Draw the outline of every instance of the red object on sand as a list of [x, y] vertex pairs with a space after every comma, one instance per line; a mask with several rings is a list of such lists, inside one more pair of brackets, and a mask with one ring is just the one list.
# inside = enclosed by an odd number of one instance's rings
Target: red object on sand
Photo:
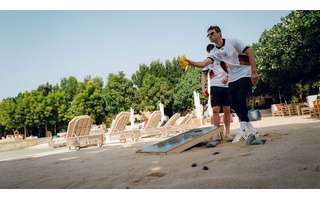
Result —
[[278, 110], [282, 110], [284, 107], [284, 105], [282, 104], [276, 104], [276, 106]]

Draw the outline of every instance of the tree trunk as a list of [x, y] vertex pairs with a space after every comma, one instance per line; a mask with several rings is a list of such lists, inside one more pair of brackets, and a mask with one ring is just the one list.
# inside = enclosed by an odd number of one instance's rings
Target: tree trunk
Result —
[[48, 137], [48, 128], [46, 123], [45, 126], [45, 137]]
[[27, 129], [24, 125], [24, 139], [26, 139], [27, 135]]
[[41, 131], [40, 126], [37, 126], [38, 130], [38, 138], [42, 137], [41, 136]]

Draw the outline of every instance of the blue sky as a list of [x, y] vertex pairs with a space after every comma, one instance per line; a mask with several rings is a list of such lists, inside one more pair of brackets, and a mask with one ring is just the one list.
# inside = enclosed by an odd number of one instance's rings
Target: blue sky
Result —
[[6, 97], [15, 96], [20, 92], [33, 89], [39, 85], [46, 82], [57, 84], [63, 77], [74, 76], [81, 80], [88, 75], [102, 77], [106, 82], [107, 73], [116, 73], [123, 70], [129, 78], [136, 71], [139, 65], [143, 63], [147, 64], [156, 59], [163, 61], [184, 54], [193, 59], [205, 59], [205, 47], [208, 42], [206, 35], [206, 30], [209, 25], [220, 25], [224, 37], [238, 38], [249, 44], [257, 41], [264, 30], [269, 29], [291, 11], [0, 11], [0, 100]]

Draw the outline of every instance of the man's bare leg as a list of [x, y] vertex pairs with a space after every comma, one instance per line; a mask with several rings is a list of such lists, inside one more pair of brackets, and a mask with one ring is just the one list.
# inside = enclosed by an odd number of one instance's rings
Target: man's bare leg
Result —
[[220, 110], [220, 106], [215, 106], [212, 108], [213, 112], [213, 117], [211, 119], [211, 123], [217, 126], [221, 125], [220, 124], [220, 115], [219, 117]]
[[225, 106], [223, 107], [224, 115], [224, 119], [225, 131], [226, 129], [225, 133], [225, 137], [227, 138], [231, 138], [230, 133], [230, 106]]
[[[215, 106], [212, 108], [213, 114], [213, 116], [211, 118], [211, 124], [216, 125], [214, 126], [219, 126], [220, 124], [220, 115], [219, 117], [220, 110], [220, 106]], [[213, 137], [211, 142], [207, 143], [207, 147], [214, 147], [221, 142], [221, 138], [220, 137], [216, 138], [218, 137]]]

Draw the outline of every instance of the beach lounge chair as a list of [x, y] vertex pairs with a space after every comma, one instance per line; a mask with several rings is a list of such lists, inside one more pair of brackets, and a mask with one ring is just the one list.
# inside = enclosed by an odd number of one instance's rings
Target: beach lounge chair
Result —
[[121, 143], [122, 142], [126, 142], [129, 140], [131, 140], [136, 141], [139, 135], [139, 130], [125, 130], [130, 118], [130, 112], [120, 112], [115, 118], [112, 123], [111, 128], [107, 131], [111, 141], [112, 140], [119, 139]]
[[51, 138], [53, 139], [49, 141], [49, 147], [55, 148], [62, 147], [63, 147], [67, 145], [66, 138], [71, 136], [73, 133], [75, 125], [75, 123], [79, 116], [75, 116], [68, 124], [67, 131], [68, 132], [62, 133], [57, 134], [61, 137], [57, 138]]
[[314, 104], [313, 103], [317, 98], [318, 95], [310, 95], [306, 97], [308, 106], [306, 107], [302, 107], [301, 110], [302, 115], [308, 114], [313, 115], [314, 108]]
[[161, 132], [161, 136], [165, 136], [165, 137], [170, 135], [171, 134], [179, 132], [179, 129], [178, 131], [176, 127], [177, 125], [177, 120], [180, 118], [181, 114], [179, 113], [175, 113], [163, 126], [159, 128], [160, 132]]
[[179, 133], [188, 131], [194, 128], [200, 127], [199, 126], [191, 124], [191, 121], [193, 117], [192, 114], [188, 114], [181, 119], [183, 120], [178, 121], [178, 123], [176, 125], [169, 128], [171, 130], [176, 130], [176, 133]]
[[[140, 137], [144, 137], [159, 136], [165, 137], [169, 136], [173, 134], [177, 134], [191, 129], [195, 127], [189, 124], [192, 118], [192, 117], [191, 113], [182, 118], [182, 119], [178, 124], [177, 122], [180, 117], [180, 113], [176, 113], [168, 120], [164, 126], [160, 127], [156, 125], [156, 122], [161, 120], [156, 117], [154, 117], [154, 121], [153, 126], [150, 125], [144, 129], [140, 130]], [[158, 116], [158, 115], [155, 110], [155, 115], [153, 116]]]
[[283, 109], [282, 111], [286, 117], [288, 114], [288, 116], [297, 115], [297, 110], [296, 105], [292, 104], [285, 104]]
[[314, 108], [313, 112], [313, 116], [317, 118], [320, 118], [320, 99], [315, 99], [317, 100], [313, 101]]
[[284, 105], [282, 104], [272, 104], [271, 107], [272, 116], [284, 116], [284, 111], [283, 113]]
[[90, 134], [91, 124], [92, 126], [92, 120], [90, 116], [84, 115], [83, 116], [79, 116], [70, 121], [69, 126], [68, 124], [68, 129], [67, 133], [66, 138], [67, 147], [70, 149], [74, 148], [78, 150], [79, 149], [83, 147], [91, 146], [92, 145], [96, 145], [100, 148], [103, 144], [104, 142], [104, 138], [103, 129], [102, 131], [98, 133]]
[[139, 138], [155, 136], [161, 135], [161, 133], [159, 129], [160, 125], [161, 116], [161, 112], [159, 111], [154, 111], [150, 116], [144, 128], [139, 130]]
[[289, 116], [293, 115], [297, 113], [294, 106], [293, 106], [289, 104], [272, 104], [271, 107], [272, 116], [280, 116], [284, 117], [285, 116]]

